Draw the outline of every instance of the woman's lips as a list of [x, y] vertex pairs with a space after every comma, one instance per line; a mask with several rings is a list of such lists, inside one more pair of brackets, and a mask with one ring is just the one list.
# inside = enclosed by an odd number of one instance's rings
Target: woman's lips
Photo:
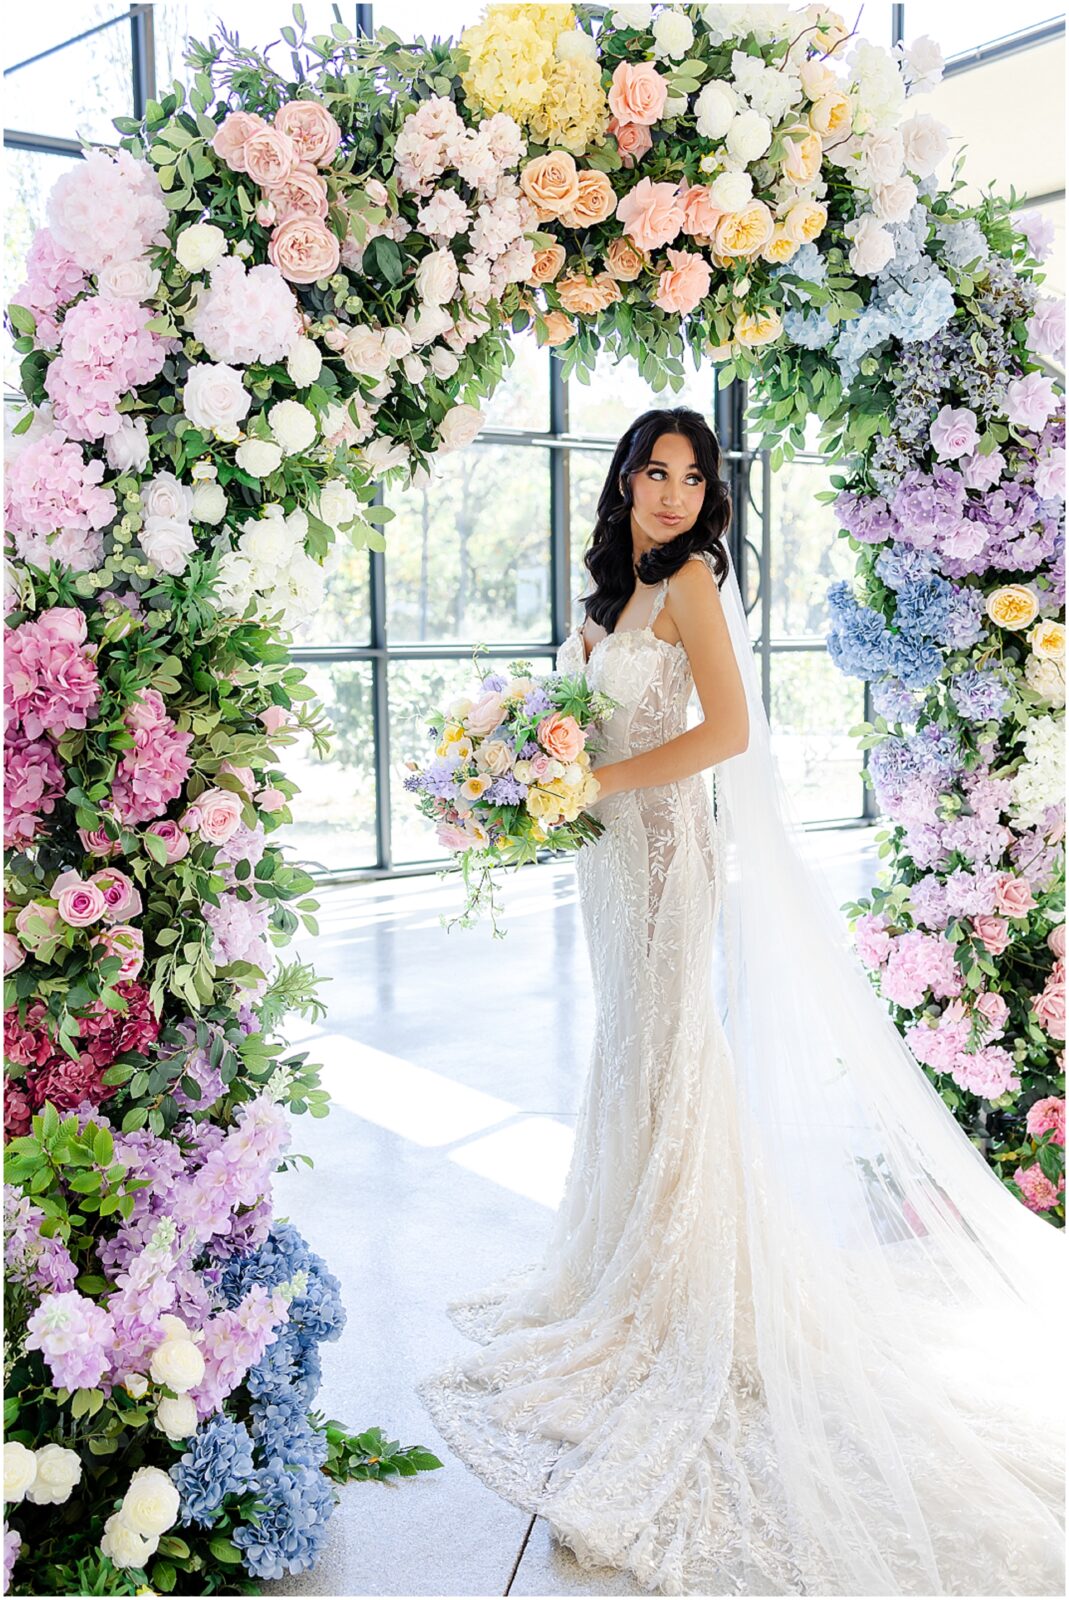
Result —
[[661, 514], [658, 519], [669, 525], [675, 525], [682, 521], [682, 516], [672, 516]]

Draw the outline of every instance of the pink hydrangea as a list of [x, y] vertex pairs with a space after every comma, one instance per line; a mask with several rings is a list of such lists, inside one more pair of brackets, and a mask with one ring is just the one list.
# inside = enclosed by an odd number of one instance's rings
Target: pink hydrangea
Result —
[[59, 246], [48, 228], [39, 228], [35, 234], [26, 259], [28, 278], [12, 296], [13, 302], [31, 311], [36, 319], [36, 343], [43, 348], [53, 348], [59, 339], [59, 328], [54, 315], [57, 310], [67, 305], [89, 287], [83, 270], [70, 254]]
[[958, 1086], [984, 1099], [992, 1100], [1007, 1092], [1020, 1089], [1020, 1081], [1014, 1071], [1014, 1057], [1002, 1046], [989, 1044], [973, 1052], [960, 1054], [950, 1072]]
[[86, 616], [77, 608], [54, 607], [7, 633], [4, 664], [5, 698], [9, 735], [12, 728], [20, 728], [28, 739], [37, 739], [45, 732], [57, 739], [69, 729], [83, 729], [98, 707], [99, 687], [93, 646], [86, 642]]
[[1034, 1102], [1027, 1113], [1026, 1122], [1027, 1131], [1032, 1138], [1038, 1140], [1049, 1130], [1052, 1136], [1051, 1142], [1063, 1148], [1065, 1143], [1065, 1098], [1052, 1096]]
[[68, 312], [62, 328], [60, 357], [49, 365], [44, 386], [53, 402], [55, 421], [71, 438], [96, 441], [117, 431], [123, 423], [117, 407], [123, 396], [159, 375], [167, 353], [167, 342], [146, 327], [154, 312], [130, 299], [98, 297], [82, 300]]
[[220, 894], [218, 907], [206, 902], [201, 909], [204, 919], [214, 932], [212, 959], [219, 966], [237, 960], [247, 960], [262, 966], [261, 941], [268, 928], [268, 907], [266, 902], [257, 899], [241, 900], [235, 892]]
[[154, 168], [121, 149], [114, 154], [92, 148], [75, 168], [61, 177], [52, 188], [47, 205], [47, 219], [55, 242], [87, 272], [96, 274], [111, 264], [136, 260], [154, 245], [164, 245], [169, 215]]
[[859, 917], [854, 928], [855, 946], [860, 959], [867, 968], [874, 969], [879, 968], [886, 959], [891, 947], [891, 937], [887, 930], [887, 920], [885, 916], [866, 913]]
[[64, 793], [63, 772], [51, 743], [46, 739], [30, 739], [15, 730], [6, 737], [4, 745], [4, 843], [6, 848], [19, 849], [31, 843], [38, 833], [43, 818], [53, 812], [56, 802]]
[[293, 292], [275, 265], [263, 264], [247, 269], [238, 257], [226, 256], [211, 270], [209, 287], [201, 291], [192, 325], [193, 334], [214, 360], [228, 364], [246, 365], [255, 362], [271, 363], [283, 360], [302, 331], [299, 309]]
[[895, 938], [881, 977], [881, 991], [885, 998], [895, 1004], [911, 1009], [921, 1004], [929, 990], [935, 998], [953, 997], [961, 992], [962, 974], [955, 960], [955, 947], [940, 935], [911, 930]]
[[188, 750], [194, 738], [191, 732], [180, 732], [167, 714], [161, 697], [156, 690], [141, 690], [124, 717], [124, 723], [135, 739], [134, 747], [124, 752], [116, 774], [112, 797], [117, 815], [127, 827], [161, 817], [170, 802], [179, 797], [192, 765]]
[[960, 1001], [952, 1001], [934, 1027], [923, 1021], [913, 1025], [906, 1032], [906, 1041], [916, 1059], [940, 1073], [949, 1073], [968, 1043], [971, 1029], [970, 1021]]
[[112, 1317], [108, 1309], [75, 1290], [45, 1295], [29, 1317], [24, 1343], [26, 1348], [40, 1350], [50, 1370], [54, 1384], [72, 1390], [83, 1387], [94, 1388], [110, 1367], [108, 1352], [114, 1333]]
[[56, 541], [48, 543], [49, 535], [75, 536], [85, 548], [85, 560], [63, 563], [77, 570], [89, 570], [101, 564], [103, 545], [96, 531], [109, 526], [117, 512], [114, 490], [101, 486], [105, 468], [101, 460], [85, 461], [81, 446], [69, 440], [56, 428], [22, 447], [8, 465], [5, 482], [5, 517], [19, 557], [47, 569], [52, 554], [62, 560]]
[[1038, 1162], [1026, 1168], [1018, 1167], [1013, 1174], [1013, 1181], [1021, 1191], [1024, 1203], [1032, 1212], [1041, 1212], [1053, 1208], [1064, 1189], [1064, 1175], [1060, 1176], [1056, 1185], [1044, 1175]]

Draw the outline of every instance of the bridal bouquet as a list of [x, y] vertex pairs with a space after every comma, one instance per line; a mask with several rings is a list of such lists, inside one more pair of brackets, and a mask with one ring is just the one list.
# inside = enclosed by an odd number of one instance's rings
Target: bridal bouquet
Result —
[[509, 662], [511, 677], [495, 671], [483, 676], [476, 697], [462, 697], [431, 714], [428, 725], [435, 742], [434, 758], [424, 765], [410, 758], [404, 787], [415, 794], [420, 811], [437, 825], [437, 840], [452, 850], [465, 879], [466, 905], [457, 918], [442, 918], [443, 925], [472, 926], [475, 913], [488, 906], [497, 938], [494, 867], [517, 867], [536, 858], [541, 844], [570, 851], [599, 837], [604, 823], [582, 808], [597, 799], [600, 787], [590, 768], [591, 754], [598, 752], [596, 725], [616, 704], [609, 696], [591, 689], [584, 674], [531, 676], [527, 661]]

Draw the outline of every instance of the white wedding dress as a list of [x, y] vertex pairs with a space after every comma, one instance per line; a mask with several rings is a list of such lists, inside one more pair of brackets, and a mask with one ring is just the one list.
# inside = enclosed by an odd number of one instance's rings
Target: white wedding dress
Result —
[[[482, 1347], [420, 1382], [417, 1391], [449, 1446], [493, 1491], [543, 1518], [582, 1565], [627, 1568], [644, 1588], [672, 1594], [1062, 1595], [1061, 1464], [1056, 1378], [1062, 1329], [1035, 1326], [1063, 1241], [1003, 1190], [915, 1064], [839, 937], [825, 994], [819, 945], [793, 950], [806, 978], [786, 985], [775, 1045], [758, 1037], [777, 1007], [777, 991], [742, 1000], [741, 981], [761, 968], [735, 943], [725, 1029], [713, 997], [714, 937], [731, 850], [740, 848], [755, 796], [733, 795], [735, 829], [725, 829], [725, 762], [715, 769], [715, 809], [704, 776], [609, 796], [595, 807], [606, 831], [575, 858], [596, 1001], [595, 1035], [564, 1195], [541, 1259], [448, 1306], [453, 1322]], [[620, 703], [605, 727], [604, 761], [622, 760], [684, 732], [693, 685], [685, 648], [656, 637], [650, 624], [601, 639], [587, 661], [578, 629], [559, 647], [558, 671], [583, 673]], [[841, 1071], [807, 1070], [820, 1054], [797, 1043], [820, 1033], [829, 1004], [836, 1015], [832, 1062], [856, 1048], [859, 1068], [886, 1051], [901, 1079], [888, 1099], [844, 1086]], [[796, 870], [811, 894], [811, 879], [792, 850], [789, 862], [769, 862], [789, 895]], [[749, 651], [733, 571], [735, 651]], [[745, 669], [754, 743], [756, 713], [752, 658]], [[756, 1070], [766, 1042], [777, 1064]], [[800, 1016], [811, 994], [823, 1012]], [[850, 1037], [851, 1006], [865, 1032]], [[737, 918], [733, 939], [755, 937]]]

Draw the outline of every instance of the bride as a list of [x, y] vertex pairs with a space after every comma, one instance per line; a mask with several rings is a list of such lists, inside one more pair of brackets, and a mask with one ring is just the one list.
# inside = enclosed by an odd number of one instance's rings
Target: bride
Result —
[[[446, 1442], [494, 1491], [544, 1519], [583, 1566], [628, 1569], [643, 1587], [671, 1594], [1064, 1595], [1062, 1401], [1063, 1237], [1011, 1197], [946, 1108], [870, 987], [825, 880], [807, 864], [773, 754], [740, 593], [724, 540], [730, 513], [715, 438], [698, 412], [681, 408], [642, 414], [620, 439], [599, 501], [584, 624], [559, 647], [557, 671], [581, 673], [614, 698], [595, 809], [606, 831], [575, 858], [596, 999], [596, 1028], [564, 1195], [542, 1259], [449, 1306], [453, 1321], [482, 1347], [422, 1381], [417, 1390]], [[723, 946], [724, 1018], [713, 1000], [713, 948]], [[704, 720], [686, 726], [693, 690]], [[714, 803], [701, 774], [713, 767]]]

